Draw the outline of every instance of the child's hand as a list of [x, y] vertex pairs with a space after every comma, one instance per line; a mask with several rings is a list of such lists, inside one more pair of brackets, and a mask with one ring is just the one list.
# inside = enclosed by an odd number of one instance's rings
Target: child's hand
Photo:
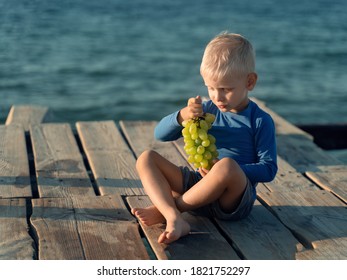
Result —
[[[202, 177], [206, 176], [207, 174], [210, 170], [200, 167], [198, 170], [198, 171]], [[213, 165], [219, 161], [219, 159], [215, 159], [214, 161], [213, 159]]]
[[202, 104], [202, 100], [200, 96], [196, 96], [194, 99], [194, 97], [189, 99], [188, 102], [187, 106], [182, 109], [178, 115], [178, 121], [182, 126], [182, 122], [196, 117], [201, 117], [203, 114]]
[[197, 117], [201, 117], [203, 114], [202, 104], [202, 100], [200, 96], [196, 96], [195, 98], [193, 97], [188, 100], [187, 108], [188, 110], [188, 119], [194, 118]]

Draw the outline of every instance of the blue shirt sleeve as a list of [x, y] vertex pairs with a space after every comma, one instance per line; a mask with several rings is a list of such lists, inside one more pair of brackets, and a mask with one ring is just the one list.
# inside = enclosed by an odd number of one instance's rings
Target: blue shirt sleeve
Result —
[[273, 120], [270, 116], [264, 117], [257, 119], [256, 122], [255, 138], [254, 138], [256, 150], [257, 158], [257, 162], [249, 164], [245, 164], [239, 165], [252, 183], [259, 182], [269, 182], [273, 180], [277, 172], [277, 158], [275, 134], [275, 128]]
[[154, 136], [157, 140], [162, 141], [172, 141], [176, 140], [182, 136], [181, 132], [183, 127], [178, 123], [177, 119], [179, 111], [177, 111], [165, 117], [159, 122], [155, 128], [154, 132]]

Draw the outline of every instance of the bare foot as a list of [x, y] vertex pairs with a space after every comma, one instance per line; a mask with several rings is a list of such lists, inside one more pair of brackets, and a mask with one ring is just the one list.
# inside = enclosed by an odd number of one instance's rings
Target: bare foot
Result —
[[190, 233], [190, 226], [188, 222], [187, 222], [181, 217], [178, 218], [178, 219], [172, 222], [167, 221], [167, 223], [166, 230], [160, 235], [158, 239], [158, 243], [163, 243], [168, 244], [179, 239], [181, 237]]
[[149, 226], [160, 223], [164, 223], [165, 222], [165, 218], [164, 217], [154, 205], [152, 205], [145, 208], [133, 208], [131, 209], [131, 213], [142, 223], [147, 226]]

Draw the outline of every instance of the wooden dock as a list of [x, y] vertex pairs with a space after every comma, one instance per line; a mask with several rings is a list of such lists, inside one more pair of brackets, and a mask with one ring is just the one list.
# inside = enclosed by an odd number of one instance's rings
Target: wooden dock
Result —
[[347, 166], [327, 154], [313, 143], [311, 136], [283, 119], [258, 100], [258, 104], [271, 114], [276, 124], [279, 170], [274, 182], [258, 185], [258, 198], [251, 214], [247, 219], [235, 222], [221, 221], [185, 214], [192, 225], [193, 233], [169, 245], [158, 244], [157, 239], [165, 225], [147, 227], [139, 224], [129, 211], [132, 206], [148, 205], [150, 201], [144, 192], [135, 168], [136, 159], [145, 149], [154, 149], [176, 164], [188, 165], [180, 141], [163, 143], [153, 140], [154, 121], [110, 121], [78, 122], [74, 125], [49, 122], [49, 109], [35, 106], [14, 106], [9, 113], [6, 123], [0, 126], [0, 259], [22, 260], [27, 259], [53, 260], [112, 259], [146, 260], [151, 259], [197, 260], [228, 259], [232, 260], [247, 259], [253, 260], [268, 259], [272, 260], [285, 259], [347, 259]]

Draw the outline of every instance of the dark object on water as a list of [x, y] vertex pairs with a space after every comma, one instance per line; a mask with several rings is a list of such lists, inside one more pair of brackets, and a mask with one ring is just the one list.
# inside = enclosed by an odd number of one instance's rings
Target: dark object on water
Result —
[[315, 143], [322, 148], [327, 150], [340, 149], [347, 149], [347, 123], [342, 123], [340, 124], [318, 124], [296, 125], [300, 128], [310, 134], [314, 137], [314, 143]]

